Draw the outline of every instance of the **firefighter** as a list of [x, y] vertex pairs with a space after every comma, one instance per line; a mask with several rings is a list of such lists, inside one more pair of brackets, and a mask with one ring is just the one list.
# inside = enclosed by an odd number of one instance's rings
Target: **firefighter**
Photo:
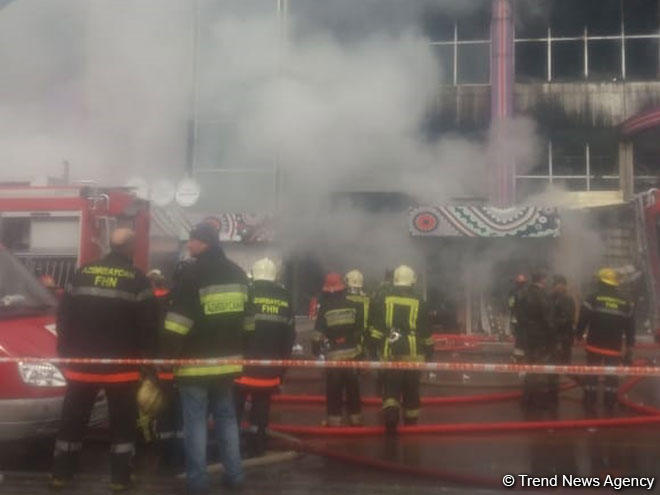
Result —
[[[547, 274], [541, 270], [532, 274], [531, 283], [527, 289], [523, 291], [517, 303], [517, 312], [519, 331], [524, 343], [525, 362], [529, 364], [543, 364], [551, 362], [557, 342], [552, 319], [552, 309], [549, 296], [546, 291]], [[535, 407], [544, 408], [548, 405], [548, 394], [551, 381], [547, 375], [528, 373], [525, 377], [522, 404], [525, 409], [530, 409]]]
[[370, 306], [370, 297], [363, 291], [364, 279], [363, 274], [358, 270], [350, 270], [344, 277], [347, 288], [347, 299], [360, 305], [361, 306], [363, 326], [363, 332], [361, 341], [363, 349], [365, 349], [366, 339], [368, 336], [368, 326]]
[[[614, 366], [624, 364], [631, 364], [634, 341], [634, 305], [622, 295], [619, 289], [620, 284], [617, 272], [610, 268], [603, 268], [597, 272], [598, 281], [596, 290], [582, 303], [576, 335], [580, 341], [587, 330], [586, 353], [587, 365], [595, 365]], [[587, 412], [594, 413], [597, 401], [597, 392], [598, 376], [587, 376], [584, 381], [584, 404]], [[617, 397], [618, 377], [609, 375], [604, 378], [605, 385], [604, 398], [605, 406], [610, 410], [614, 407]], [[625, 351], [622, 350], [622, 342], [624, 335], [626, 340]]]
[[[574, 331], [575, 304], [573, 298], [568, 294], [567, 281], [565, 277], [561, 275], [554, 275], [551, 295], [552, 319], [556, 333], [557, 343], [555, 350], [554, 362], [560, 364], [570, 364], [571, 360], [571, 353], [575, 330]], [[559, 375], [555, 374], [550, 377], [550, 402], [555, 406], [558, 402], [559, 380]]]
[[525, 345], [519, 328], [517, 310], [518, 302], [528, 282], [527, 277], [521, 273], [516, 276], [514, 281], [515, 285], [509, 294], [508, 301], [508, 306], [510, 321], [510, 329], [514, 339], [513, 361], [517, 363], [523, 362], [525, 355], [524, 351]]
[[[270, 258], [264, 258], [255, 262], [252, 268], [252, 282], [248, 295], [246, 326], [246, 334], [245, 357], [249, 359], [289, 359], [295, 338], [295, 331], [293, 305], [290, 292], [277, 282], [277, 266]], [[247, 457], [254, 457], [263, 455], [266, 449], [266, 433], [272, 393], [281, 385], [284, 368], [251, 367], [244, 370], [243, 376], [236, 380], [237, 412], [239, 423], [242, 417], [247, 397], [251, 397], [250, 421], [251, 429], [247, 437]]]
[[[327, 273], [322, 291], [321, 305], [315, 327], [315, 334], [312, 344], [313, 353], [318, 356], [322, 353], [327, 360], [355, 360], [360, 358], [362, 354], [361, 339], [364, 327], [362, 316], [363, 306], [347, 299], [345, 285], [339, 273]], [[327, 417], [325, 424], [331, 427], [340, 426], [342, 422], [342, 413], [343, 395], [345, 392], [348, 414], [349, 425], [358, 426], [362, 424], [361, 403], [358, 374], [356, 369], [335, 369], [331, 368], [326, 371], [326, 399]]]
[[[132, 263], [135, 241], [134, 231], [124, 228], [113, 231], [111, 238], [111, 252], [101, 260], [81, 267], [74, 276], [72, 284], [62, 300], [57, 319], [58, 337], [57, 348], [61, 357], [116, 358], [148, 358], [154, 350], [158, 327], [158, 311], [147, 277]], [[98, 393], [102, 388], [107, 398], [110, 418], [111, 442], [111, 487], [115, 492], [129, 489], [131, 482], [131, 464], [135, 449], [137, 408], [136, 398], [140, 371], [136, 366], [85, 365], [69, 365], [62, 371], [67, 379], [67, 389], [63, 404], [61, 426], [56, 440], [51, 485], [55, 489], [65, 486], [75, 473], [85, 429]]]
[[[406, 265], [401, 265], [393, 272], [393, 286], [383, 293], [382, 298], [374, 306], [372, 316], [372, 336], [378, 340], [381, 359], [388, 361], [398, 361], [419, 362], [431, 357], [433, 343], [428, 325], [426, 303], [415, 291], [416, 276], [414, 271]], [[400, 401], [402, 402], [404, 424], [412, 425], [417, 423], [420, 409], [420, 371], [386, 370], [383, 377], [383, 412], [386, 428], [389, 433], [395, 433], [399, 420]]]
[[[164, 403], [161, 411], [154, 417], [140, 417], [140, 426], [146, 441], [151, 441], [152, 427], [154, 427], [154, 432], [160, 454], [163, 467], [167, 469], [177, 469], [183, 466], [183, 433], [181, 411], [181, 405], [178, 390], [174, 381], [174, 374], [169, 370], [159, 370], [158, 377], [160, 390], [164, 397]], [[146, 273], [151, 283], [152, 289], [160, 310], [160, 328], [162, 328], [171, 300], [171, 290], [167, 287], [167, 282], [160, 269], [153, 269]]]
[[[243, 328], [247, 297], [247, 277], [244, 271], [226, 257], [220, 245], [217, 231], [208, 223], [200, 223], [191, 230], [188, 245], [190, 255], [196, 260], [183, 267], [179, 284], [174, 287], [171, 303], [161, 335], [162, 356], [168, 358], [203, 358], [220, 357], [238, 359], [242, 358]], [[225, 469], [224, 483], [232, 488], [242, 485], [243, 475], [240, 456], [239, 435], [233, 391], [233, 381], [242, 370], [241, 365], [223, 364], [219, 365], [185, 365], [174, 368], [174, 373], [182, 405], [187, 482], [190, 493], [205, 493], [210, 488], [207, 467], [207, 418], [210, 413], [214, 419], [214, 428], [221, 454], [221, 461]]]

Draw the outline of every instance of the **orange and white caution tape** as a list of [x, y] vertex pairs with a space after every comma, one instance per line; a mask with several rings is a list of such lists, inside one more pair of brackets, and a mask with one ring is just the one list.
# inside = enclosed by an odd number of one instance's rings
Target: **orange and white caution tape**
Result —
[[113, 365], [198, 366], [238, 365], [260, 367], [312, 368], [320, 369], [333, 368], [345, 368], [375, 370], [457, 371], [464, 372], [505, 373], [562, 374], [573, 375], [660, 376], [660, 366], [597, 366], [546, 364], [480, 363], [456, 362], [417, 362], [383, 361], [334, 361], [312, 360], [269, 360], [214, 358], [180, 359], [116, 358], [71, 358], [15, 357], [10, 357], [0, 357], [0, 364], [16, 362], [31, 363], [48, 363], [61, 365], [78, 364]]

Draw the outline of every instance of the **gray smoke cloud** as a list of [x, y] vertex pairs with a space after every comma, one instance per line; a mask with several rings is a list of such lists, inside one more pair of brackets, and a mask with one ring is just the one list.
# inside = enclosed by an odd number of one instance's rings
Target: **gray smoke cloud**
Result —
[[[504, 150], [521, 172], [534, 163], [538, 152], [533, 121], [519, 117], [498, 131], [499, 142], [488, 135], [469, 140], [456, 134], [430, 140], [424, 123], [439, 104], [441, 67], [424, 31], [422, 17], [429, 11], [458, 15], [483, 7], [489, 2], [372, 0], [327, 2], [292, 0], [286, 22], [276, 16], [274, 0], [200, 0], [194, 3], [177, 0], [60, 0], [19, 0], [0, 10], [0, 63], [4, 68], [0, 116], [0, 160], [3, 179], [59, 173], [62, 160], [70, 161], [73, 179], [93, 178], [103, 184], [123, 184], [130, 176], [144, 176], [153, 182], [166, 176], [175, 182], [183, 175], [193, 88], [197, 87], [198, 142], [195, 164], [201, 169], [224, 168], [232, 173], [199, 173], [205, 195], [215, 204], [214, 211], [277, 211], [284, 252], [314, 252], [326, 268], [343, 269], [358, 267], [379, 278], [384, 269], [405, 262], [423, 270], [428, 254], [408, 237], [404, 212], [366, 211], [334, 196], [337, 191], [381, 191], [403, 193], [413, 203], [446, 203], [457, 197], [487, 198], [487, 168], [492, 156]], [[197, 72], [193, 73], [195, 17], [198, 21]], [[248, 168], [261, 173], [240, 173]]]
[[185, 138], [189, 99], [192, 10], [188, 3], [174, 0], [150, 0], [109, 2], [97, 0], [20, 0], [9, 4], [0, 11], [0, 65], [2, 69], [0, 108], [0, 157], [2, 179], [29, 179], [44, 175], [60, 175], [62, 160], [70, 162], [72, 177], [79, 179], [93, 179], [103, 184], [121, 185], [132, 174], [153, 176], [171, 173], [185, 164]]

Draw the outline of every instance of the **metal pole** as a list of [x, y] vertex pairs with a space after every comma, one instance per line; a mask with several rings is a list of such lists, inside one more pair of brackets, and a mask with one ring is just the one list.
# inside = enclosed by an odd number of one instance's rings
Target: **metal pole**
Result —
[[586, 187], [587, 191], [590, 191], [590, 181], [591, 177], [590, 166], [590, 147], [589, 143], [586, 143], [585, 148], [585, 152], [586, 174]]
[[552, 60], [551, 29], [552, 28], [548, 27], [547, 36], [547, 82], [552, 82]]
[[454, 24], [453, 52], [453, 85], [457, 87], [458, 81], [458, 74], [457, 76], [458, 68], [458, 34], [457, 21], [455, 21]]
[[553, 153], [552, 140], [548, 140], [548, 168], [549, 184], [553, 184]]
[[584, 30], [583, 55], [583, 59], [584, 65], [583, 69], [584, 71], [584, 78], [588, 80], [589, 74], [589, 68], [588, 45], [588, 29], [585, 25]]
[[626, 78], [626, 65], [625, 44], [625, 32], [624, 17], [623, 4], [623, 0], [620, 0], [620, 6], [621, 28], [621, 76], [624, 81]]

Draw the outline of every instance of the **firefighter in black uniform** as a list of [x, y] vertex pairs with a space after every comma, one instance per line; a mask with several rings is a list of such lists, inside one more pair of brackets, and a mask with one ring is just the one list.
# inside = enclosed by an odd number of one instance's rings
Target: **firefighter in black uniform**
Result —
[[[327, 273], [322, 291], [323, 295], [315, 328], [315, 334], [312, 344], [313, 353], [317, 355], [323, 354], [327, 360], [355, 360], [360, 358], [363, 352], [361, 344], [364, 326], [362, 318], [362, 305], [348, 300], [346, 296], [346, 287], [339, 273]], [[358, 374], [356, 369], [337, 369], [331, 368], [326, 371], [326, 392], [327, 426], [333, 427], [342, 425], [342, 408], [344, 391], [346, 396], [349, 424], [353, 426], [362, 425], [361, 402]]]
[[[582, 303], [576, 334], [578, 339], [582, 339], [587, 330], [586, 352], [587, 364], [592, 365], [616, 366], [624, 363], [629, 365], [632, 361], [632, 351], [634, 344], [634, 305], [624, 297], [619, 290], [619, 279], [616, 271], [609, 268], [603, 268], [597, 273], [598, 283], [597, 290]], [[590, 413], [594, 412], [597, 400], [597, 392], [598, 376], [587, 376], [584, 382], [584, 403], [586, 410]], [[604, 398], [605, 406], [610, 410], [614, 407], [617, 397], [618, 377], [609, 375], [604, 378], [605, 384]], [[626, 342], [625, 351], [622, 353], [622, 342], [624, 335]]]
[[[568, 293], [567, 281], [565, 277], [561, 275], [555, 275], [553, 278], [553, 283], [551, 295], [552, 315], [552, 319], [556, 333], [557, 343], [555, 350], [554, 362], [560, 364], [570, 364], [571, 360], [571, 354], [574, 337], [575, 304], [573, 299]], [[550, 400], [552, 404], [558, 404], [559, 380], [559, 374], [553, 374], [550, 379]]]
[[[248, 283], [246, 273], [226, 257], [219, 243], [218, 232], [208, 223], [200, 223], [191, 230], [187, 249], [195, 260], [182, 269], [179, 284], [173, 288], [171, 305], [165, 319], [164, 330], [161, 334], [161, 356], [168, 358], [213, 358], [242, 359]], [[174, 373], [182, 404], [187, 483], [189, 491], [193, 493], [205, 493], [209, 487], [207, 468], [207, 418], [210, 413], [214, 419], [214, 427], [221, 453], [221, 461], [225, 469], [224, 484], [234, 487], [242, 485], [243, 475], [240, 457], [239, 436], [232, 382], [242, 371], [242, 366], [234, 364], [216, 365], [185, 365], [174, 368]]]
[[[111, 252], [101, 260], [81, 267], [76, 273], [71, 286], [62, 300], [58, 315], [58, 354], [63, 357], [117, 358], [139, 358], [151, 356], [155, 349], [158, 326], [158, 309], [146, 276], [133, 266], [134, 234], [130, 229], [116, 229], [111, 236]], [[131, 481], [131, 464], [135, 449], [137, 408], [136, 397], [140, 372], [136, 366], [80, 365], [67, 365], [63, 371], [67, 381], [67, 389], [63, 405], [61, 426], [56, 440], [51, 485], [54, 489], [63, 487], [75, 473], [85, 429], [99, 390], [104, 389], [108, 402], [111, 436], [111, 488], [116, 491], [129, 489]]]
[[[556, 333], [552, 319], [552, 308], [549, 296], [546, 291], [546, 284], [547, 276], [545, 272], [539, 271], [532, 274], [531, 284], [522, 294], [517, 304], [519, 330], [525, 345], [524, 350], [526, 364], [546, 364], [551, 362], [557, 345]], [[525, 409], [532, 407], [544, 408], [549, 405], [550, 376], [545, 375], [530, 373], [525, 375], [522, 404]]]
[[[401, 265], [393, 273], [393, 286], [382, 295], [382, 299], [374, 304], [372, 315], [372, 337], [379, 339], [381, 359], [387, 361], [399, 361], [420, 362], [431, 357], [433, 343], [428, 325], [426, 304], [414, 289], [416, 278], [414, 271], [406, 265]], [[410, 371], [388, 370], [384, 373], [383, 396], [383, 411], [386, 429], [390, 433], [395, 432], [399, 421], [400, 400], [402, 400], [404, 425], [412, 425], [417, 423], [420, 409], [420, 371]]]
[[364, 283], [364, 278], [362, 273], [358, 270], [351, 270], [344, 276], [347, 289], [347, 299], [360, 305], [362, 309], [362, 318], [364, 325], [364, 331], [362, 337], [362, 348], [366, 351], [366, 345], [368, 337], [368, 326], [370, 306], [370, 297], [366, 295], [363, 289]]
[[527, 277], [523, 274], [518, 274], [515, 279], [515, 285], [509, 294], [508, 301], [508, 306], [510, 322], [510, 329], [514, 339], [514, 348], [512, 357], [514, 362], [523, 362], [525, 357], [524, 350], [525, 346], [523, 338], [521, 334], [518, 319], [518, 302], [527, 285]]
[[[159, 387], [163, 397], [163, 406], [154, 419], [147, 417], [148, 424], [144, 425], [145, 418], [142, 414], [140, 418], [143, 432], [146, 440], [150, 442], [151, 426], [155, 426], [155, 436], [163, 468], [170, 470], [182, 468], [183, 464], [183, 431], [179, 393], [174, 380], [174, 375], [171, 370], [163, 369], [158, 372]], [[168, 287], [165, 277], [159, 269], [153, 269], [148, 272], [147, 276], [151, 283], [153, 292], [159, 306], [160, 322], [159, 328], [163, 327], [165, 316], [170, 307], [171, 299], [171, 291]]]
[[[250, 359], [289, 359], [295, 338], [294, 313], [290, 293], [281, 285], [277, 283], [277, 266], [270, 258], [264, 258], [255, 262], [252, 268], [252, 282], [248, 295], [246, 323], [246, 335], [245, 358]], [[266, 434], [272, 393], [281, 385], [283, 375], [285, 370], [281, 368], [252, 367], [245, 369], [243, 375], [236, 380], [237, 416], [240, 424], [247, 397], [251, 397], [250, 421], [251, 429], [246, 437], [247, 457], [262, 456], [266, 449]]]

